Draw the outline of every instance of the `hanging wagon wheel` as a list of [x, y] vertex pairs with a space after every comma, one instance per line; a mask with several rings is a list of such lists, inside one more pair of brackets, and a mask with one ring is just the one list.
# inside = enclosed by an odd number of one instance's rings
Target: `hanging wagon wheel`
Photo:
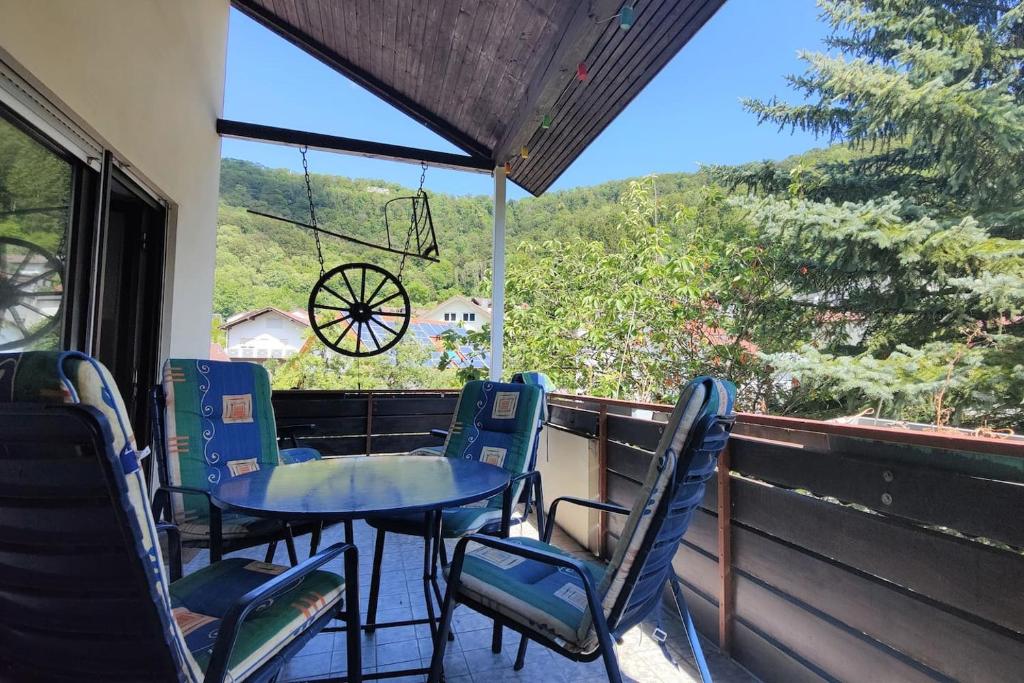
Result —
[[53, 254], [33, 243], [15, 238], [0, 238], [0, 351], [21, 348], [40, 338], [52, 330], [61, 318], [63, 302], [63, 265]]
[[324, 273], [313, 288], [309, 297], [308, 314], [314, 333], [328, 347], [344, 355], [358, 357], [365, 357], [384, 353], [398, 343], [409, 326], [411, 310], [408, 294], [399, 279], [383, 268], [367, 263], [351, 263], [336, 267]]

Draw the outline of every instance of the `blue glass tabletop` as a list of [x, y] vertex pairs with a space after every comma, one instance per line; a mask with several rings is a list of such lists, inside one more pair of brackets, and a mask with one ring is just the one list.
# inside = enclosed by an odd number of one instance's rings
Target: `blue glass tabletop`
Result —
[[477, 461], [434, 456], [381, 455], [336, 458], [271, 467], [223, 481], [211, 488], [211, 498], [218, 507], [240, 511], [250, 515], [286, 519], [357, 519], [379, 514], [426, 511], [453, 507], [482, 500], [498, 494], [508, 485], [510, 474], [504, 469]]

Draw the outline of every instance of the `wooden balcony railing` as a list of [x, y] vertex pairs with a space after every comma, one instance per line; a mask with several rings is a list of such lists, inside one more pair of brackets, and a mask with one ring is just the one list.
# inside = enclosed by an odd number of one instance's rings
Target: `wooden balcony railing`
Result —
[[[674, 561], [699, 630], [763, 680], [1017, 680], [1024, 663], [1024, 446], [1004, 440], [836, 424], [760, 415], [741, 415], [719, 470], [725, 472], [709, 490]], [[458, 392], [293, 392], [274, 394], [279, 423], [318, 423], [309, 443], [329, 455], [396, 452], [438, 442], [427, 433], [432, 428], [448, 428]], [[671, 407], [564, 395], [552, 395], [549, 427], [566, 437], [545, 452], [546, 467], [558, 469], [596, 457], [596, 496], [630, 507], [637, 496]], [[595, 550], [609, 557], [622, 530], [622, 519], [600, 519]], [[631, 416], [636, 409], [651, 411], [654, 419]], [[558, 448], [583, 448], [570, 458]], [[567, 473], [578, 481], [588, 478], [588, 472]]]

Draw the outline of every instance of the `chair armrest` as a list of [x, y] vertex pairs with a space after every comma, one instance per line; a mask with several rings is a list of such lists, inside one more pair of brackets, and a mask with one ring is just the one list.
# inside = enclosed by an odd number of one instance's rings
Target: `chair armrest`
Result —
[[247, 617], [255, 608], [269, 600], [274, 599], [297, 586], [307, 576], [328, 562], [343, 554], [346, 556], [346, 582], [355, 580], [355, 576], [349, 576], [349, 572], [358, 567], [357, 552], [355, 545], [340, 543], [331, 546], [245, 594], [229, 608], [222, 619], [204, 681], [218, 683], [223, 682], [226, 678], [230, 656], [242, 625]]
[[606, 512], [626, 515], [630, 514], [630, 510], [616, 504], [600, 502], [587, 499], [569, 496], [562, 496], [553, 501], [548, 511], [547, 526], [543, 528], [542, 541], [549, 542], [553, 532], [558, 505], [563, 501], [569, 503]]
[[181, 578], [183, 573], [183, 569], [181, 553], [181, 536], [178, 527], [173, 523], [155, 523], [157, 534], [163, 533], [167, 535], [168, 541], [168, 560], [170, 571], [170, 581], [172, 582]]
[[467, 544], [473, 542], [521, 557], [575, 572], [580, 577], [595, 624], [607, 631], [604, 614], [597, 591], [589, 574], [580, 560], [538, 549], [519, 545], [504, 539], [478, 534], [471, 534], [460, 539], [456, 547], [447, 582], [448, 589], [453, 597], [457, 596], [458, 590], [461, 583], [461, 576]]
[[430, 429], [430, 435], [443, 440], [447, 438], [449, 433], [448, 430], [436, 429]]

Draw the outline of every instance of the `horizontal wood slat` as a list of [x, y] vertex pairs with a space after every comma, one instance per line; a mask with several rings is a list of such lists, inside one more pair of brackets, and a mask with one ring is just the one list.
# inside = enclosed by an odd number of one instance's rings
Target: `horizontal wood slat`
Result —
[[[959, 680], [969, 680], [978, 674], [978, 661], [983, 661], [986, 672], [995, 680], [1012, 680], [1024, 667], [1024, 637], [1015, 637], [1002, 630], [989, 628], [956, 615], [933, 602], [881, 580], [849, 569], [747, 529], [733, 527], [734, 571], [756, 578], [788, 596], [837, 619], [852, 628], [946, 675]], [[746, 619], [759, 624], [773, 615], [746, 614]], [[690, 532], [686, 539], [694, 540]]]
[[990, 480], [919, 466], [912, 466], [892, 459], [853, 457], [736, 436], [731, 442], [733, 469], [746, 475], [790, 488], [806, 489], [819, 496], [830, 496], [845, 502], [859, 504], [885, 514], [899, 516], [922, 524], [948, 527], [972, 536], [982, 536], [1024, 548], [1024, 527], [1019, 519], [1024, 507], [1024, 485]]
[[656, 450], [665, 425], [648, 420], [615, 415], [610, 414], [607, 419], [608, 425], [608, 440], [634, 446], [638, 448], [652, 452]]
[[736, 522], [840, 563], [886, 580], [937, 601], [1024, 634], [1024, 556], [946, 534], [917, 527], [784, 489], [733, 478], [733, 517]]
[[[838, 680], [931, 681], [935, 679], [882, 644], [860, 633], [838, 620], [822, 614], [816, 614], [778, 592], [741, 574], [734, 576], [735, 596], [735, 617], [754, 625], [773, 642], [794, 651]], [[684, 543], [673, 562], [678, 574], [694, 578], [702, 591], [717, 591], [717, 562]]]

